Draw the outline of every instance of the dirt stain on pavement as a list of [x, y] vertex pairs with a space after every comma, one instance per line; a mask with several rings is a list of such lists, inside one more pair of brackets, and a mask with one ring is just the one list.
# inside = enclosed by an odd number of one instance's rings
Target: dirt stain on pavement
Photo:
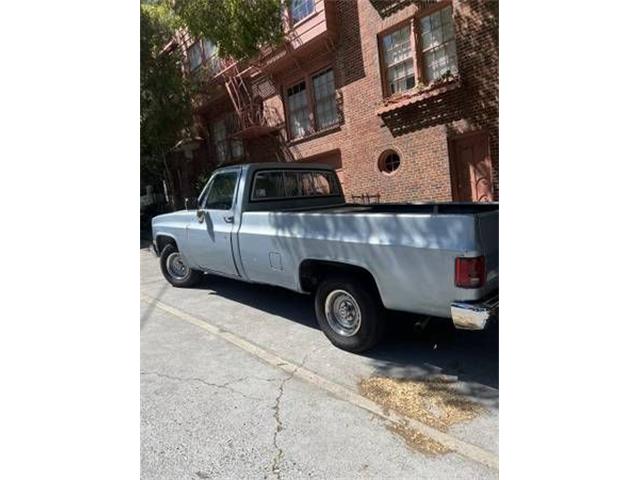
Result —
[[[385, 377], [372, 377], [359, 382], [359, 390], [362, 395], [386, 408], [421, 422], [439, 430], [446, 432], [449, 427], [460, 422], [471, 420], [480, 414], [484, 409], [481, 405], [471, 400], [465, 395], [455, 389], [457, 381], [446, 378], [435, 377], [424, 380], [391, 378]], [[443, 454], [449, 451], [445, 446], [406, 425], [393, 423], [387, 426], [389, 430], [402, 437], [411, 448], [427, 454]]]
[[408, 426], [394, 423], [390, 423], [385, 427], [390, 431], [402, 437], [407, 445], [413, 449], [422, 453], [432, 455], [449, 453], [450, 451], [447, 447], [412, 428]]

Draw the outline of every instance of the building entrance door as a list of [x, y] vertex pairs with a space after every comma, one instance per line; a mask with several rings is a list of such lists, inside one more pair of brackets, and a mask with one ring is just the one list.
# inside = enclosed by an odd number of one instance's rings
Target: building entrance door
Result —
[[475, 134], [451, 140], [450, 145], [451, 177], [453, 197], [454, 201], [472, 201], [476, 202], [493, 201], [492, 170], [488, 135], [484, 133]]

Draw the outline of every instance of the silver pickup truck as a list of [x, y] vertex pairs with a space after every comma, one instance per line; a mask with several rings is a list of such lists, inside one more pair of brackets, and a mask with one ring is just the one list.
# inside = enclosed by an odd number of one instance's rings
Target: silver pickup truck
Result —
[[319, 325], [333, 344], [348, 351], [361, 352], [374, 346], [383, 334], [387, 309], [452, 319], [455, 326], [462, 329], [483, 329], [498, 307], [498, 205], [475, 203], [389, 204], [359, 205], [346, 203], [336, 173], [328, 166], [317, 164], [262, 163], [225, 167], [215, 171], [200, 195], [197, 208], [157, 216], [152, 220], [153, 243], [164, 277], [175, 287], [193, 286], [205, 272], [250, 282], [274, 285], [315, 296], [315, 312]]

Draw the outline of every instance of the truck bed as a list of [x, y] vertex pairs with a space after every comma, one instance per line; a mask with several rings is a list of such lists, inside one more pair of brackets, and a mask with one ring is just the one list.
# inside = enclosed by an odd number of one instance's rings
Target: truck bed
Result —
[[[235, 251], [240, 252], [243, 277], [262, 283], [273, 284], [300, 291], [300, 285], [292, 283], [296, 281], [301, 262], [306, 259], [340, 262], [360, 266], [371, 272], [378, 286], [383, 303], [387, 308], [441, 316], [450, 315], [450, 306], [443, 298], [464, 301], [477, 301], [497, 288], [498, 254], [498, 205], [477, 203], [385, 204], [365, 205], [341, 203], [327, 206], [271, 207], [243, 212]], [[486, 285], [477, 289], [461, 289], [454, 286], [454, 265], [456, 257], [485, 255], [488, 274]]]

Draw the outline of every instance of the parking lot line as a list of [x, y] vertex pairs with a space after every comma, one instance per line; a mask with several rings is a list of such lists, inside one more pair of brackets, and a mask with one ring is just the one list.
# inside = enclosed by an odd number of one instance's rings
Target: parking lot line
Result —
[[386, 420], [402, 426], [407, 426], [436, 441], [451, 450], [465, 457], [494, 469], [498, 471], [498, 458], [495, 454], [429, 426], [423, 423], [390, 410], [386, 410], [380, 405], [350, 389], [325, 378], [300, 365], [289, 361], [228, 331], [224, 330], [197, 317], [162, 302], [151, 296], [141, 293], [141, 300], [178, 318], [202, 329], [215, 336], [223, 339], [241, 349], [253, 355], [272, 366], [304, 380], [353, 405], [368, 411]]

